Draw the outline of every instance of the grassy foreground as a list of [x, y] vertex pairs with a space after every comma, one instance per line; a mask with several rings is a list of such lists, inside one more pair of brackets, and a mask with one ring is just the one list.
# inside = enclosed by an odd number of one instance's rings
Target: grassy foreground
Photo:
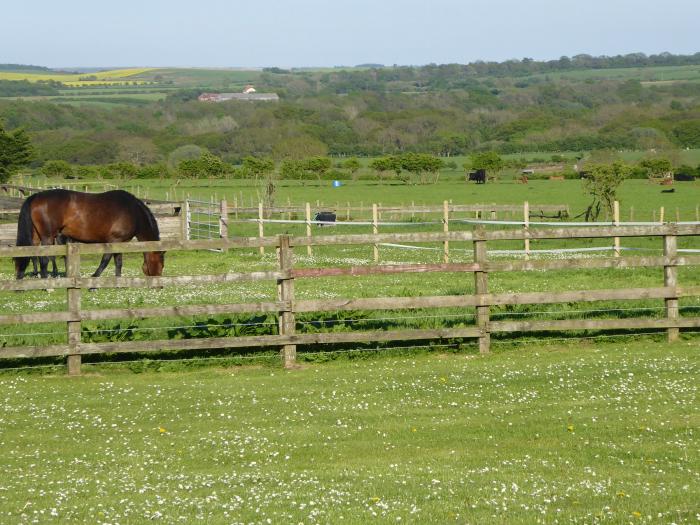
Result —
[[328, 363], [291, 371], [269, 368], [208, 369], [191, 372], [134, 374], [102, 367], [83, 377], [0, 375], [0, 458], [0, 523], [143, 523], [158, 519], [168, 523], [359, 523], [369, 520], [380, 523], [697, 523], [700, 506], [700, 458], [698, 452], [698, 340], [669, 345], [648, 340], [615, 344], [588, 343], [574, 349], [529, 347], [480, 357], [462, 354], [433, 354]]

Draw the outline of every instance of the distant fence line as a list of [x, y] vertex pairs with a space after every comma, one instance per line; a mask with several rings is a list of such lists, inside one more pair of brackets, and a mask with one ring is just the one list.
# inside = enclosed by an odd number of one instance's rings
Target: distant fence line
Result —
[[[288, 367], [295, 365], [297, 345], [442, 339], [477, 339], [481, 353], [489, 352], [491, 334], [579, 330], [626, 330], [665, 329], [669, 341], [677, 340], [680, 329], [700, 328], [700, 317], [680, 317], [679, 298], [700, 296], [700, 286], [678, 286], [678, 267], [700, 265], [700, 256], [678, 255], [677, 237], [700, 237], [700, 225], [666, 225], [560, 228], [529, 230], [485, 230], [442, 232], [327, 235], [313, 237], [281, 235], [274, 237], [186, 241], [182, 240], [102, 244], [70, 243], [64, 246], [18, 247], [0, 247], [0, 257], [40, 255], [67, 255], [67, 277], [48, 280], [0, 281], [0, 290], [67, 289], [66, 311], [0, 314], [0, 325], [57, 322], [66, 322], [68, 343], [43, 346], [0, 347], [0, 358], [67, 356], [69, 374], [80, 373], [81, 355], [166, 350], [280, 346], [283, 364]], [[225, 250], [275, 248], [278, 254], [278, 266], [275, 270], [207, 275], [160, 277], [82, 277], [80, 273], [81, 256], [90, 254], [212, 249]], [[81, 341], [81, 323], [86, 321], [247, 313], [276, 312], [278, 334], [253, 336], [90, 343]], [[92, 310], [82, 308], [82, 291], [91, 288], [116, 288], [178, 286], [263, 280], [277, 282], [278, 300], [247, 303], [116, 308]], [[346, 298], [303, 300], [295, 295], [294, 280], [348, 276], [384, 275], [427, 272], [472, 273], [475, 293], [441, 296]], [[294, 259], [294, 250], [310, 246], [361, 245], [404, 242], [421, 243], [471, 242], [473, 251], [472, 262], [423, 264], [374, 264], [344, 267], [298, 267]], [[573, 238], [657, 237], [663, 240], [663, 255], [658, 256], [516, 261], [490, 261], [487, 243], [495, 241], [535, 239], [557, 239], [563, 235]], [[366, 330], [312, 333], [297, 331], [297, 313], [362, 310], [450, 308], [474, 308], [476, 322], [470, 326], [427, 329]], [[488, 276], [493, 273], [593, 269], [625, 269], [640, 267], [663, 268], [663, 282], [655, 287], [509, 293], [490, 293]], [[643, 299], [663, 299], [665, 316], [658, 318], [636, 318], [494, 321], [490, 319], [490, 308], [496, 306]]]

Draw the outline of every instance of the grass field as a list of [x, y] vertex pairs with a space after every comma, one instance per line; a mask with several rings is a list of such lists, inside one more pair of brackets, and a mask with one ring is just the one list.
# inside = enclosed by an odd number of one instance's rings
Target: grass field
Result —
[[0, 521], [7, 523], [144, 523], [154, 519], [169, 523], [449, 523], [698, 523], [700, 508], [700, 458], [698, 454], [698, 343], [629, 342], [620, 344], [585, 343], [573, 348], [522, 346], [485, 357], [460, 354], [423, 354], [311, 365], [289, 372], [263, 367], [228, 368], [136, 374], [106, 366], [85, 368], [92, 373], [80, 378], [0, 374], [0, 439], [4, 452], [0, 461]]
[[[580, 181], [534, 181], [527, 185], [505, 183], [477, 185], [455, 180], [427, 186], [385, 185], [360, 181], [333, 189], [328, 182], [303, 186], [298, 183], [282, 183], [278, 189], [278, 204], [311, 202], [314, 210], [333, 207], [334, 202], [365, 205], [365, 213], [353, 212], [352, 219], [368, 219], [373, 198], [385, 204], [438, 203], [447, 198], [456, 203], [521, 203], [525, 198], [534, 204], [570, 204], [573, 214], [579, 213], [589, 200], [582, 192]], [[314, 299], [473, 294], [473, 275], [428, 273], [388, 276], [299, 279], [294, 286], [299, 299]], [[93, 341], [227, 335], [249, 335], [275, 333], [275, 315], [175, 318], [83, 323], [83, 339]], [[277, 300], [275, 282], [256, 281], [227, 285], [169, 287], [158, 291], [145, 288], [103, 290], [83, 295], [83, 309], [194, 304], [214, 304]], [[570, 271], [497, 273], [489, 275], [489, 290], [494, 293], [537, 291], [567, 291], [605, 288], [656, 287], [663, 285], [662, 269], [651, 268]], [[358, 312], [328, 312], [300, 317], [299, 331], [371, 329], [431, 328], [473, 325], [473, 309], [444, 309], [434, 310]], [[624, 317], [629, 315], [655, 317], [666, 315], [662, 299], [492, 308], [491, 315], [494, 320], [509, 320]], [[275, 254], [269, 250], [262, 258], [255, 250], [231, 250], [226, 255], [208, 251], [167, 253], [165, 276], [272, 270], [278, 266]], [[676, 206], [682, 220], [695, 220], [699, 183], [678, 183], [675, 194], [660, 194], [661, 187], [642, 181], [626, 181], [621, 192], [623, 219], [629, 219], [630, 204], [635, 207], [635, 220], [650, 220], [652, 212], [665, 204], [667, 217], [674, 220]], [[294, 251], [297, 266], [344, 266], [372, 264], [372, 246], [338, 247], [316, 247], [311, 257], [302, 248]], [[179, 198], [182, 191], [209, 200], [209, 195], [226, 196], [231, 204], [239, 194], [246, 206], [260, 189], [253, 181], [182, 181], [177, 188]], [[49, 294], [40, 290], [21, 294], [6, 292], [0, 293], [0, 313], [10, 313], [65, 310], [65, 292]], [[64, 343], [65, 325], [9, 325], [0, 327], [0, 346]], [[442, 246], [435, 242], [427, 251], [380, 246], [381, 263], [433, 263], [442, 261]], [[442, 224], [422, 225], [421, 220], [438, 220], [440, 216], [393, 217], [387, 213], [382, 220], [406, 220], [406, 226], [382, 226], [379, 231], [441, 231]], [[610, 242], [592, 239], [562, 239], [554, 241], [531, 241], [531, 249], [606, 247]], [[624, 255], [661, 255], [661, 240], [659, 239], [623, 239]], [[133, 181], [126, 188], [164, 198], [164, 191], [174, 192], [167, 181]], [[473, 257], [472, 244], [453, 242], [449, 244], [451, 262], [470, 262]], [[257, 224], [229, 218], [229, 231], [232, 236], [257, 236]], [[281, 234], [305, 235], [304, 224], [266, 224], [265, 235]], [[694, 267], [679, 268], [679, 286], [700, 286], [700, 275]], [[314, 235], [342, 233], [370, 233], [370, 226], [337, 227], [333, 229], [314, 227]], [[125, 256], [125, 276], [141, 276], [141, 257], [136, 254]], [[681, 299], [681, 316], [696, 316], [700, 307], [697, 297]], [[13, 280], [12, 260], [0, 258], [0, 279]], [[534, 256], [545, 258], [608, 256], [609, 252], [574, 254], [546, 254]], [[489, 249], [522, 249], [522, 242], [489, 242]], [[89, 275], [99, 263], [95, 257], [84, 257], [82, 263], [82, 275]], [[700, 249], [697, 238], [680, 238], [680, 249]], [[470, 230], [472, 225], [453, 222], [450, 230]], [[493, 254], [490, 258], [519, 257]], [[191, 328], [203, 322], [207, 327]], [[317, 199], [327, 203], [316, 206]]]
[[692, 66], [666, 66], [631, 68], [593, 69], [585, 70], [579, 70], [567, 72], [556, 72], [536, 75], [532, 75], [533, 78], [546, 78], [552, 80], [564, 79], [579, 80], [598, 79], [623, 80], [632, 79], [639, 80], [647, 84], [652, 84], [656, 82], [681, 81], [700, 81], [700, 66]]
[[[348, 202], [355, 206], [364, 205], [371, 214], [371, 204], [395, 205], [426, 204], [441, 205], [445, 199], [457, 204], [483, 203], [521, 204], [526, 200], [533, 204], [569, 204], [573, 216], [583, 212], [591, 201], [580, 180], [551, 181], [547, 180], [532, 180], [527, 184], [517, 184], [507, 176], [497, 183], [480, 185], [464, 182], [464, 171], [445, 172], [438, 184], [410, 185], [394, 181], [383, 183], [372, 181], [344, 181], [341, 187], [333, 187], [331, 181], [280, 181], [276, 184], [275, 201], [278, 205], [312, 203], [318, 202], [324, 207], [346, 206]], [[206, 200], [226, 198], [231, 205], [235, 200], [241, 205], [256, 207], [265, 190], [262, 183], [249, 180], [204, 180], [182, 179], [174, 183], [170, 180], [150, 180], [106, 181], [101, 183], [64, 181], [79, 188], [92, 185], [101, 189], [105, 183], [118, 184], [126, 189], [154, 198], [179, 200], [188, 195], [193, 198]], [[695, 211], [700, 201], [700, 181], [676, 183], [674, 193], [661, 193], [665, 187], [642, 180], [626, 180], [618, 192], [623, 218], [627, 220], [632, 205], [635, 220], [651, 220], [653, 211], [658, 213], [661, 206], [665, 207], [666, 216], [674, 220], [677, 207], [682, 220], [696, 220]], [[22, 179], [32, 184], [50, 185], [57, 183], [43, 178]]]

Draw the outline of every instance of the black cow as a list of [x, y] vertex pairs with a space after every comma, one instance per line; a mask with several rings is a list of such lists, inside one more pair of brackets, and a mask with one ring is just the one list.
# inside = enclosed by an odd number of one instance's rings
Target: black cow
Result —
[[486, 181], [486, 169], [476, 169], [478, 170], [468, 173], [468, 181], [474, 181], [478, 184], [484, 184]]
[[[316, 221], [328, 223], [336, 223], [336, 214], [333, 212], [327, 211], [317, 212], [314, 219]], [[326, 226], [329, 224], [321, 224], [318, 226]]]
[[692, 175], [683, 173], [678, 173], [674, 174], [674, 180], [677, 181], [694, 181], [695, 179], [696, 178]]

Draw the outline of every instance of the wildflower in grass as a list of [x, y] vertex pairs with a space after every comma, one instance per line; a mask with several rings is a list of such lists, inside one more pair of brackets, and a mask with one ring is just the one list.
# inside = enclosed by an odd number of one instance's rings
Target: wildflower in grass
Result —
[[625, 492], [623, 491], [618, 491], [616, 494], [616, 496], [621, 498], [626, 496]]
[[567, 426], [567, 431], [570, 432], [574, 432], [574, 425], [571, 423], [570, 422]]
[[639, 518], [643, 515], [638, 511], [633, 511], [632, 514], [635, 518]]
[[159, 427], [159, 433], [162, 434], [166, 433], [168, 431], [163, 427]]

